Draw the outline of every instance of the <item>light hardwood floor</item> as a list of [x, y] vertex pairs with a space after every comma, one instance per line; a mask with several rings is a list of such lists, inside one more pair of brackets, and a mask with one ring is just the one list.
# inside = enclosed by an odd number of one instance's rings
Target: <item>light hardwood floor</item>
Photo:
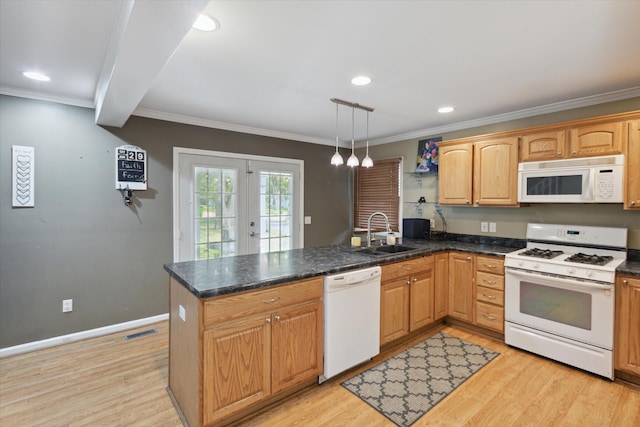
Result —
[[[127, 334], [156, 327], [158, 333], [126, 341], [123, 333], [88, 340], [7, 358], [0, 360], [0, 426], [182, 426], [181, 422], [166, 392], [168, 359], [168, 321], [127, 332]], [[509, 347], [498, 341], [455, 327], [443, 327], [444, 332], [495, 350], [501, 354], [416, 422], [414, 426], [606, 426], [625, 427], [640, 426], [640, 388], [609, 381]], [[378, 360], [318, 386], [314, 386], [240, 424], [250, 426], [394, 426], [390, 421], [342, 387], [341, 381], [378, 362]]]

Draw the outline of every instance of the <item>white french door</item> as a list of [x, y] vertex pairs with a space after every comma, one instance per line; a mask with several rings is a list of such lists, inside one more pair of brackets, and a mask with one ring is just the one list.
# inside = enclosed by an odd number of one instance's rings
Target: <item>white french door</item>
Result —
[[254, 253], [271, 252], [303, 247], [302, 215], [303, 199], [303, 161], [178, 148], [174, 148], [174, 261], [181, 261], [206, 259]]

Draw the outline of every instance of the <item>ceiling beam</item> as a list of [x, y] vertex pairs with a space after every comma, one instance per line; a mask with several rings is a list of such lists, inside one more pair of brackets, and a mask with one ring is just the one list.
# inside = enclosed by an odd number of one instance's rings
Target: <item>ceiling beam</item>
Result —
[[97, 87], [95, 98], [95, 122], [100, 125], [122, 127], [128, 119], [152, 85], [156, 77], [174, 53], [198, 16], [208, 4], [210, 0], [180, 0], [164, 1], [142, 0], [127, 0], [122, 2], [120, 14]]

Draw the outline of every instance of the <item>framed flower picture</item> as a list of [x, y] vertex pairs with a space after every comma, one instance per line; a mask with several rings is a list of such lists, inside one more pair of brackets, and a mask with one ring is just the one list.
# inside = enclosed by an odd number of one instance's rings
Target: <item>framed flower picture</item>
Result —
[[418, 173], [438, 172], [438, 166], [439, 148], [437, 143], [442, 141], [442, 137], [437, 137], [421, 140], [418, 143], [417, 166], [415, 172]]

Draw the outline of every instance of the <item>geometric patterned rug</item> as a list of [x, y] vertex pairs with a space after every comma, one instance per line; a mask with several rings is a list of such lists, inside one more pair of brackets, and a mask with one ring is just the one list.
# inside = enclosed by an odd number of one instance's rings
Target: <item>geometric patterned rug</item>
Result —
[[407, 427], [411, 425], [451, 392], [489, 362], [500, 354], [480, 346], [443, 333], [439, 333], [422, 342], [342, 383], [344, 387], [366, 402], [398, 426]]

